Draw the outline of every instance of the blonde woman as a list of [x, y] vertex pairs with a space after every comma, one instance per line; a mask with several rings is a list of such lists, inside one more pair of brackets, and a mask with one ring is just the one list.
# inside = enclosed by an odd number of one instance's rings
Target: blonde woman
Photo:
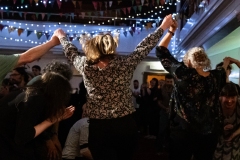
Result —
[[83, 46], [83, 50], [86, 56], [80, 56], [77, 48], [72, 43], [67, 40], [66, 35], [61, 29], [56, 30], [53, 36], [58, 37], [63, 47], [65, 56], [70, 60], [83, 77], [84, 84], [87, 90], [87, 105], [86, 112], [90, 119], [89, 132], [89, 148], [92, 154], [94, 160], [126, 160], [132, 158], [134, 149], [136, 144], [137, 132], [136, 125], [132, 117], [132, 113], [135, 111], [132, 100], [132, 93], [130, 87], [131, 80], [135, 69], [140, 62], [145, 58], [157, 43], [162, 35], [165, 29], [169, 28], [173, 21], [171, 15], [168, 15], [163, 21], [161, 25], [156, 30], [156, 31], [148, 35], [136, 48], [131, 54], [125, 57], [121, 57], [116, 55], [117, 39], [113, 38], [110, 34], [103, 35], [99, 35], [87, 41]]
[[171, 102], [172, 109], [171, 113], [175, 114], [175, 122], [179, 123], [179, 126], [172, 128], [170, 138], [170, 160], [176, 160], [181, 159], [190, 160], [193, 155], [196, 160], [211, 160], [217, 143], [218, 133], [221, 122], [221, 111], [218, 98], [221, 90], [225, 83], [225, 70], [229, 62], [229, 58], [225, 58], [223, 66], [217, 70], [211, 70], [211, 63], [206, 53], [203, 48], [197, 47], [192, 48], [184, 55], [183, 62], [179, 62], [172, 56], [167, 48], [171, 38], [177, 27], [177, 22], [175, 22], [170, 28], [170, 30], [162, 40], [156, 50], [156, 54], [165, 69], [171, 73], [174, 77], [175, 85], [173, 91], [173, 96]]

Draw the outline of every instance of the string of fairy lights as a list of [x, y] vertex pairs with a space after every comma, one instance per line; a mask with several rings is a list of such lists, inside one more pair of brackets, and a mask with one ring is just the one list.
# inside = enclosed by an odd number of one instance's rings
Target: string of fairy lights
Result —
[[[163, 5], [155, 6], [154, 8], [155, 10], [152, 9], [152, 10], [142, 13], [137, 13], [135, 9], [135, 15], [130, 15], [127, 17], [120, 17], [116, 15], [115, 17], [108, 17], [102, 16], [99, 18], [106, 18], [108, 19], [107, 22], [109, 22], [109, 23], [116, 20], [136, 20], [142, 22], [142, 21], [146, 23], [146, 22], [151, 21], [160, 21], [162, 18], [160, 16], [161, 13], [166, 10], [169, 10], [171, 6], [175, 6], [181, 1], [176, 1], [176, 3], [169, 2], [165, 2], [165, 4]], [[15, 11], [9, 10], [9, 7], [7, 6], [2, 6], [1, 8], [0, 6], [0, 11], [6, 12], [8, 13], [10, 12], [15, 13], [22, 14], [23, 11]], [[73, 19], [77, 16], [79, 16], [74, 13], [65, 13], [64, 15]], [[84, 13], [83, 17], [90, 18], [98, 18], [100, 17], [99, 16], [85, 15], [85, 12], [81, 12], [82, 15]], [[19, 5], [21, 6], [16, 6], [17, 9], [29, 8], [29, 5]], [[49, 16], [48, 18], [52, 15], [62, 15], [62, 12], [61, 14], [59, 13], [42, 13], [45, 15], [46, 14]], [[38, 14], [40, 13], [30, 12], [24, 11], [24, 14]], [[150, 17], [149, 18], [142, 19], [144, 18], [138, 18], [142, 15]], [[91, 20], [87, 23], [91, 24], [95, 24], [95, 20]], [[54, 4], [50, 1], [48, 1], [48, 2], [44, 0], [45, 1], [39, 1], [42, 3], [50, 3]], [[105, 25], [105, 23], [103, 21], [102, 23], [98, 23], [97, 25]], [[105, 12], [103, 11], [92, 11], [95, 12]], [[153, 18], [154, 16], [158, 16], [157, 18]], [[116, 10], [120, 11], [120, 9], [113, 9]], [[38, 3], [36, 3], [36, 6], [38, 6]], [[136, 7], [138, 6], [133, 6]], [[175, 14], [174, 12], [173, 14]]]
[[[64, 27], [67, 28], [65, 31], [69, 37], [73, 37], [72, 41], [73, 40], [78, 40], [84, 34], [90, 34], [92, 37], [102, 32], [112, 33], [117, 31], [120, 34], [124, 34], [126, 38], [130, 31], [132, 35], [133, 30], [132, 27], [135, 29], [134, 33], [140, 33], [145, 26], [140, 24], [142, 24], [142, 22], [146, 23], [150, 21], [154, 21], [157, 23], [163, 19], [159, 16], [163, 11], [167, 10], [174, 5], [176, 5], [181, 1], [176, 1], [176, 3], [165, 2], [165, 4], [163, 5], [156, 6], [151, 10], [147, 12], [141, 13], [145, 16], [150, 17], [144, 19], [140, 18], [141, 14], [135, 11], [135, 15], [133, 15], [126, 17], [117, 17], [119, 16], [111, 17], [100, 17], [103, 18], [107, 18], [109, 22], [117, 20], [136, 20], [136, 24], [132, 24], [132, 26], [125, 26], [123, 27], [119, 26], [118, 29], [106, 29], [105, 27], [100, 27], [101, 25], [104, 26], [104, 22], [96, 24], [101, 28], [97, 30], [90, 30], [87, 28], [91, 25], [96, 25], [95, 21], [93, 20], [88, 21], [88, 24], [84, 24], [80, 26], [69, 23], [71, 24], [66, 23], [62, 24], [61, 22], [57, 23], [47, 24], [37, 24], [25, 22], [13, 22], [13, 24], [10, 24], [10, 21], [0, 21], [4, 27], [3, 29], [13, 28], [13, 32], [18, 29], [23, 29], [22, 33], [26, 32], [30, 32], [36, 35], [40, 33], [42, 34], [38, 40], [32, 40], [36, 38], [28, 39], [24, 39], [23, 35], [19, 35], [17, 38], [9, 34], [4, 36], [0, 34], [0, 38], [3, 40], [8, 40], [16, 42], [23, 43], [40, 44], [45, 43], [48, 39], [53, 33], [55, 29]], [[19, 13], [19, 11], [11, 11], [8, 6], [0, 6], [0, 11], [7, 12]], [[20, 5], [15, 7], [18, 9], [29, 8], [29, 5]], [[40, 1], [40, 3], [47, 3], [52, 4], [51, 0], [47, 2], [45, 1]], [[89, 18], [96, 16], [85, 15], [84, 17]], [[54, 13], [45, 13], [47, 14], [56, 15], [60, 14]], [[85, 29], [78, 30], [79, 27]], [[40, 4], [36, 3], [36, 7]], [[71, 17], [69, 13], [65, 13]], [[28, 37], [29, 38], [29, 34], [24, 38]], [[26, 12], [29, 13], [35, 13], [33, 12]], [[157, 19], [152, 17], [156, 17], [157, 15]], [[74, 14], [73, 16], [78, 16]], [[44, 22], [39, 22], [42, 23]]]
[[[4, 40], [11, 40], [11, 41], [28, 43], [37, 44], [41, 44], [47, 41], [49, 38], [57, 28], [63, 28], [66, 33], [68, 37], [73, 38], [70, 40], [79, 40], [80, 36], [84, 34], [90, 34], [92, 37], [97, 35], [100, 34], [108, 33], [113, 34], [117, 32], [117, 33], [126, 35], [130, 30], [133, 35], [132, 27], [123, 27], [119, 28], [113, 27], [100, 27], [92, 29], [93, 25], [80, 25], [66, 24], [68, 23], [62, 24], [60, 22], [57, 24], [51, 23], [38, 25], [40, 24], [24, 22], [22, 22], [0, 21], [0, 27], [2, 26], [0, 34], [0, 38]], [[32, 34], [33, 34], [37, 35], [34, 37], [39, 36], [37, 40], [33, 40], [29, 39], [31, 37], [28, 37]], [[136, 27], [134, 29], [136, 33], [140, 33], [141, 29], [142, 28]], [[17, 31], [16, 30], [21, 32], [17, 35], [9, 34], [11, 33]], [[24, 36], [29, 40], [24, 40]], [[42, 37], [46, 37], [47, 38], [42, 38]], [[81, 28], [81, 30], [78, 29]], [[36, 38], [31, 38], [34, 39]]]

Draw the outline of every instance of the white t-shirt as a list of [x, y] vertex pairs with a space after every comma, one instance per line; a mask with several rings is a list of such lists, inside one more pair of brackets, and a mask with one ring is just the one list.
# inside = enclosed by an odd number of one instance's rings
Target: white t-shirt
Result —
[[80, 146], [88, 143], [89, 127], [89, 121], [88, 123], [89, 118], [83, 118], [79, 120], [71, 127], [71, 128], [69, 132], [66, 140], [65, 145], [62, 152], [62, 158], [69, 159], [75, 159], [75, 157], [81, 157], [80, 152]]
[[[139, 108], [139, 104], [137, 104], [136, 99], [133, 95], [133, 99], [132, 97], [133, 100], [134, 108]], [[140, 88], [136, 88], [138, 89], [134, 89], [132, 90], [133, 94], [136, 93], [140, 94]]]

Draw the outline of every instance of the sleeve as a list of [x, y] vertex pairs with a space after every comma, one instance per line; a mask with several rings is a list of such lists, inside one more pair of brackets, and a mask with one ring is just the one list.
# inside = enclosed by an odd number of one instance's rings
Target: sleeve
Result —
[[178, 62], [170, 53], [168, 49], [162, 46], [157, 46], [156, 49], [156, 55], [159, 59], [164, 68], [171, 74], [179, 79], [183, 79], [181, 80], [188, 79], [192, 74], [190, 73], [194, 72], [194, 69], [189, 68], [186, 66], [185, 66], [183, 62]]
[[84, 125], [81, 129], [80, 131], [79, 142], [80, 149], [82, 149], [88, 147], [87, 143], [88, 145], [88, 140], [89, 130], [88, 125]]
[[219, 67], [218, 67], [215, 69], [211, 71], [217, 79], [217, 83], [219, 84], [217, 84], [219, 88], [219, 92], [220, 92], [222, 88], [223, 88], [226, 83], [226, 73], [225, 69], [221, 66]]
[[52, 131], [50, 130], [52, 130], [52, 126], [49, 127], [49, 128], [42, 132], [40, 136], [43, 138], [41, 139], [47, 140], [51, 139], [52, 135]]
[[45, 104], [46, 100], [41, 96], [38, 95], [36, 96], [29, 97], [28, 101], [23, 103], [23, 105], [20, 109], [19, 113], [18, 114], [16, 125], [15, 139], [15, 143], [20, 144], [18, 145], [25, 144], [35, 138], [35, 130], [34, 126], [41, 122], [43, 115], [44, 107], [47, 105]]
[[27, 83], [27, 86], [33, 85], [34, 83], [40, 80], [41, 80], [41, 75], [37, 75], [39, 76], [36, 76]]
[[1, 66], [0, 71], [0, 82], [2, 81], [7, 74], [9, 72], [16, 66], [19, 59], [20, 55], [16, 54], [14, 55], [0, 55], [0, 62]]
[[127, 55], [126, 61], [126, 65], [130, 65], [136, 67], [150, 52], [157, 44], [159, 40], [163, 34], [164, 31], [160, 28], [150, 34], [140, 42], [132, 53], [128, 56]]
[[87, 59], [82, 56], [80, 56], [80, 53], [75, 45], [68, 41], [66, 37], [64, 37], [60, 39], [61, 44], [63, 48], [63, 51], [65, 55], [68, 59], [69, 61], [73, 63], [74, 67], [78, 70], [81, 75], [83, 71], [83, 65], [86, 60]]

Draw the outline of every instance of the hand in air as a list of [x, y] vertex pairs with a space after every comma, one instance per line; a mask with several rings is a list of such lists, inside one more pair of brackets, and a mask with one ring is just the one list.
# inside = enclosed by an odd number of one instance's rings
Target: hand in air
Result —
[[55, 29], [53, 36], [55, 36], [59, 38], [60, 40], [61, 38], [66, 36], [65, 32], [61, 29], [57, 29], [56, 31]]
[[164, 30], [170, 27], [173, 23], [172, 15], [170, 14], [168, 15], [164, 18], [160, 27]]
[[170, 27], [170, 31], [175, 32], [178, 26], [178, 24], [176, 20], [173, 20], [173, 23]]

